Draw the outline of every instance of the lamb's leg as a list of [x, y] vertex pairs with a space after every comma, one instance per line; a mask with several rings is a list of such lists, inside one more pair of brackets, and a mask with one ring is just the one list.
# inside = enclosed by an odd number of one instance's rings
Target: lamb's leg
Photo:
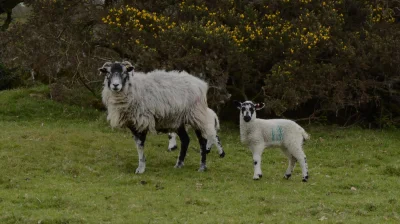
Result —
[[201, 131], [197, 130], [195, 130], [195, 132], [199, 142], [201, 150], [201, 162], [200, 167], [198, 171], [201, 172], [206, 171], [207, 167], [206, 166], [206, 159], [207, 151], [206, 147], [207, 143], [207, 140], [202, 136]]
[[289, 179], [290, 178], [295, 166], [296, 161], [297, 161], [295, 157], [285, 148], [282, 148], [282, 150], [287, 157], [289, 162], [288, 163], [288, 167], [285, 173], [284, 177], [285, 179]]
[[187, 151], [190, 140], [190, 139], [183, 124], [177, 131], [178, 136], [179, 136], [181, 143], [181, 147], [180, 154], [176, 163], [175, 168], [179, 168], [183, 167], [184, 163], [184, 161]]
[[264, 149], [263, 146], [255, 146], [251, 148], [251, 150], [253, 154], [254, 172], [253, 178], [254, 180], [258, 180], [262, 177], [261, 164], [261, 157]]
[[146, 139], [147, 131], [142, 132], [138, 132], [134, 127], [129, 127], [133, 135], [134, 139], [136, 143], [139, 161], [139, 163], [138, 167], [135, 172], [136, 173], [142, 173], [145, 171], [146, 163], [146, 159], [144, 153], [144, 144]]
[[211, 149], [214, 144], [216, 144], [217, 148], [218, 148], [218, 152], [220, 156], [220, 158], [223, 158], [225, 156], [225, 152], [224, 151], [218, 135], [216, 135], [213, 139], [209, 139], [207, 140], [207, 144], [206, 148], [207, 150], [207, 154], [210, 153]]
[[225, 153], [222, 146], [220, 139], [218, 135], [216, 135], [217, 145], [216, 143], [218, 150], [218, 152], [220, 156], [220, 158], [223, 158], [225, 155]]
[[[210, 153], [211, 149], [214, 144], [214, 141], [216, 140], [212, 139], [207, 139], [207, 145], [206, 146], [207, 154]], [[201, 150], [200, 151], [201, 153]]]
[[301, 147], [293, 151], [292, 153], [295, 158], [296, 158], [300, 165], [302, 169], [302, 176], [303, 176], [302, 180], [303, 182], [307, 182], [309, 177], [308, 176], [308, 168], [306, 156], [303, 151]]
[[169, 144], [168, 147], [168, 151], [172, 151], [176, 149], [177, 149], [176, 137], [176, 133], [171, 132], [173, 133], [168, 133]]

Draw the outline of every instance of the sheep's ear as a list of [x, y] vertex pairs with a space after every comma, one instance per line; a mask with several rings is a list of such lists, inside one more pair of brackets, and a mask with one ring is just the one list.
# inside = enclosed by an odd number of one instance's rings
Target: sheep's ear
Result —
[[241, 107], [242, 103], [238, 101], [234, 100], [233, 102], [235, 106], [239, 109], [241, 109]]
[[265, 107], [265, 104], [263, 103], [257, 103], [256, 105], [255, 103], [255, 108], [256, 110], [260, 110]]
[[106, 62], [102, 67], [97, 70], [99, 70], [101, 75], [103, 75], [109, 72], [110, 72], [110, 68], [112, 64], [111, 62]]
[[134, 71], [134, 67], [132, 66], [128, 67], [127, 68], [127, 72], [133, 72]]
[[97, 69], [101, 72], [101, 74], [107, 73], [108, 72], [107, 68], [102, 67], [102, 68]]
[[126, 67], [127, 72], [133, 72], [134, 70], [134, 66], [128, 61], [123, 61], [122, 64], [123, 65]]

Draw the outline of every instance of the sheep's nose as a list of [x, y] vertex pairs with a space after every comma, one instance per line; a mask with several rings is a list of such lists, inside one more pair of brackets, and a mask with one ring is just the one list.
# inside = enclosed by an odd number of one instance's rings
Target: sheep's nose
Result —
[[119, 84], [113, 84], [114, 87], [118, 87]]
[[244, 121], [248, 122], [249, 121], [251, 120], [251, 117], [249, 116], [244, 116]]

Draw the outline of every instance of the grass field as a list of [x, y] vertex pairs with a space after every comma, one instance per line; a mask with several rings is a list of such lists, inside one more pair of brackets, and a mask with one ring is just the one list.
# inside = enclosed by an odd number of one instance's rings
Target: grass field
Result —
[[136, 150], [130, 132], [123, 130], [113, 130], [105, 123], [105, 113], [91, 109], [64, 105], [48, 100], [46, 87], [0, 92], [0, 223], [315, 223], [400, 223], [399, 183], [400, 173], [400, 130], [363, 130], [358, 128], [346, 129], [330, 126], [304, 126], [312, 137], [304, 146], [309, 165], [310, 181], [302, 184], [300, 168], [297, 164], [291, 180], [282, 179], [288, 162], [278, 148], [264, 151], [262, 164], [263, 178], [259, 181], [252, 181], [253, 169], [251, 153], [239, 142], [239, 126], [232, 124], [223, 124], [220, 136], [227, 154], [225, 158], [220, 159], [215, 148], [208, 156], [208, 172], [198, 173], [200, 156], [197, 152], [198, 145], [195, 136], [191, 132], [191, 142], [184, 169], [173, 169], [179, 151], [167, 152], [168, 140], [166, 135], [149, 135], [146, 143], [147, 169], [143, 175], [133, 174], [138, 163]]

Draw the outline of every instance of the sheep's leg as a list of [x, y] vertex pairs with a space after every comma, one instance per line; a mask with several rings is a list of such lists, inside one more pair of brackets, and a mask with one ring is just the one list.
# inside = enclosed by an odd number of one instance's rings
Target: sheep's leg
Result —
[[252, 148], [251, 149], [251, 150], [253, 154], [254, 172], [253, 178], [254, 180], [258, 180], [262, 177], [261, 164], [261, 158], [263, 151], [263, 146], [256, 146]]
[[168, 133], [169, 143], [168, 147], [168, 151], [175, 151], [173, 150], [177, 149], [176, 137], [176, 133], [171, 132], [173, 133]]
[[195, 132], [199, 142], [201, 150], [201, 162], [200, 167], [198, 171], [201, 172], [205, 171], [207, 170], [206, 163], [207, 147], [206, 149], [207, 141], [202, 135], [200, 130], [195, 130]]
[[285, 173], [284, 177], [285, 179], [289, 179], [290, 178], [295, 166], [296, 161], [297, 161], [295, 157], [285, 148], [282, 148], [282, 150], [287, 157], [289, 162], [288, 163], [288, 167]]
[[184, 163], [184, 159], [185, 159], [190, 139], [183, 124], [177, 131], [178, 136], [179, 136], [181, 143], [180, 155], [179, 155], [175, 168], [179, 168], [183, 167]]
[[146, 139], [147, 131], [142, 132], [138, 132], [135, 128], [131, 127], [129, 127], [133, 135], [134, 139], [136, 143], [139, 160], [139, 163], [138, 167], [135, 172], [137, 174], [143, 173], [145, 171], [146, 163], [146, 159], [144, 153], [144, 144]]
[[300, 148], [299, 148], [294, 151], [296, 152], [293, 152], [293, 156], [296, 158], [300, 165], [302, 169], [302, 176], [303, 176], [302, 180], [303, 182], [307, 182], [309, 177], [308, 174], [308, 169], [307, 160], [305, 155], [302, 149]]

